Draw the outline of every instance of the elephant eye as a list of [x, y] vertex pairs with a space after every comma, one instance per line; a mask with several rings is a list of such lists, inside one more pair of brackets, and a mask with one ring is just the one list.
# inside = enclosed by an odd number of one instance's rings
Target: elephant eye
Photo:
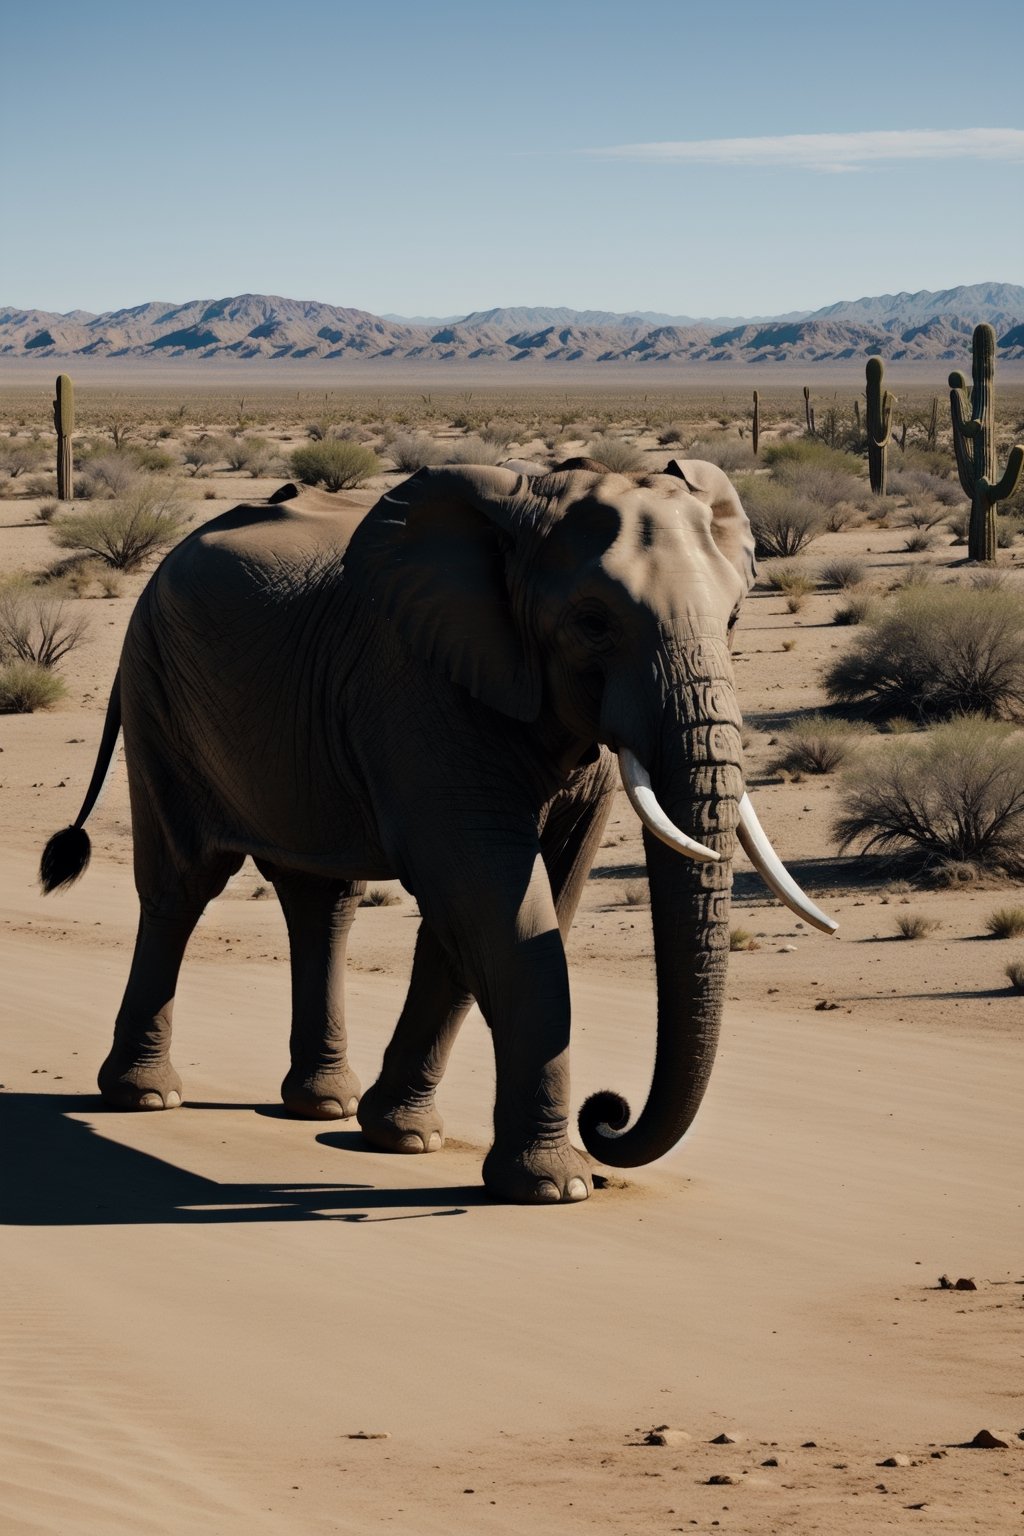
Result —
[[574, 615], [574, 626], [579, 634], [591, 645], [597, 647], [610, 643], [613, 638], [613, 629], [609, 620], [602, 612], [592, 609], [585, 609]]

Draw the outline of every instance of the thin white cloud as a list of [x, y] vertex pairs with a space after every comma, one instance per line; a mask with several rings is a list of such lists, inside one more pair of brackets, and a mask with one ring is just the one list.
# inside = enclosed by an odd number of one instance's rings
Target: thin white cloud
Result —
[[663, 163], [788, 167], [830, 173], [855, 171], [879, 162], [968, 159], [1024, 162], [1024, 130], [1007, 128], [969, 128], [945, 130], [907, 130], [809, 134], [629, 144], [596, 149], [588, 152], [596, 157]]

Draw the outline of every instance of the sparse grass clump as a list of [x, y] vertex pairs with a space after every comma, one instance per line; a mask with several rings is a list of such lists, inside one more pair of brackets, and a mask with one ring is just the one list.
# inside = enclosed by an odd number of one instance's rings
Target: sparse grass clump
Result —
[[759, 948], [753, 935], [750, 931], [738, 926], [730, 930], [730, 951], [739, 952]]
[[927, 937], [936, 931], [940, 926], [939, 921], [917, 913], [908, 913], [897, 916], [895, 920], [895, 926], [900, 937], [906, 940], [916, 940]]
[[991, 913], [985, 922], [985, 928], [991, 937], [1001, 940], [1020, 937], [1024, 932], [1024, 906], [998, 908]]
[[86, 512], [68, 515], [50, 525], [58, 547], [93, 554], [114, 570], [135, 571], [149, 556], [173, 545], [183, 532], [189, 517], [187, 505], [173, 487], [155, 479], [138, 481], [119, 497]]
[[470, 435], [451, 443], [444, 456], [445, 461], [452, 464], [463, 464], [477, 466], [497, 465], [506, 455], [505, 451], [501, 446], [492, 442], [485, 442], [480, 436]]
[[51, 708], [65, 695], [66, 687], [62, 679], [51, 669], [31, 660], [15, 660], [0, 665], [0, 713], [28, 713]]
[[765, 580], [771, 588], [785, 595], [807, 596], [816, 589], [816, 581], [810, 571], [797, 561], [775, 563], [765, 568], [763, 574]]
[[649, 904], [650, 897], [648, 882], [644, 880], [627, 881], [622, 888], [623, 901], [626, 906], [639, 906]]
[[859, 586], [867, 579], [868, 568], [863, 560], [855, 556], [835, 558], [822, 564], [818, 572], [818, 580], [823, 587], [847, 590]]
[[904, 550], [909, 553], [920, 553], [930, 551], [935, 547], [936, 541], [935, 534], [927, 528], [918, 528], [904, 540]]
[[1007, 963], [1004, 972], [1014, 990], [1020, 993], [1024, 993], [1024, 963], [1017, 961]]
[[751, 443], [748, 439], [742, 439], [734, 432], [713, 433], [694, 442], [687, 451], [686, 457], [711, 462], [728, 473], [751, 470], [757, 466]]
[[291, 469], [301, 482], [311, 485], [324, 485], [328, 491], [334, 492], [363, 485], [366, 480], [379, 473], [382, 466], [373, 451], [359, 443], [332, 438], [297, 447], [290, 455]]
[[832, 829], [842, 851], [858, 843], [864, 852], [917, 853], [930, 863], [973, 864], [1019, 877], [1024, 871], [1024, 754], [1019, 734], [1011, 728], [976, 716], [947, 722], [922, 736], [897, 736], [860, 755], [844, 775], [839, 812]]
[[855, 592], [850, 594], [846, 601], [835, 610], [832, 619], [833, 624], [841, 626], [851, 626], [870, 621], [876, 615], [878, 608], [878, 598], [874, 592]]
[[360, 902], [360, 907], [388, 907], [397, 905], [401, 903], [401, 898], [398, 894], [383, 887], [370, 887], [363, 896]]
[[879, 715], [900, 714], [923, 719], [941, 719], [967, 713], [1010, 719], [1024, 718], [1024, 594], [1009, 588], [964, 589], [927, 584], [919, 587], [903, 586], [886, 609], [869, 616], [864, 635], [858, 637], [851, 651], [832, 665], [825, 680], [828, 698], [841, 703], [861, 702]]
[[602, 464], [610, 471], [625, 473], [629, 473], [643, 469], [646, 463], [643, 453], [635, 443], [614, 434], [600, 433], [594, 436], [587, 446], [586, 452], [587, 456]]
[[794, 773], [827, 774], [847, 764], [864, 741], [865, 732], [863, 727], [818, 714], [812, 714], [802, 721], [796, 721], [780, 734], [778, 751], [768, 766], [773, 770]]

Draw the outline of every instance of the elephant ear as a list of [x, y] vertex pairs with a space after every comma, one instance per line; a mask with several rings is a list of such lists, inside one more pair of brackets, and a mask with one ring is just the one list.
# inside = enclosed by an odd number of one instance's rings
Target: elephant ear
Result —
[[755, 544], [749, 521], [734, 487], [726, 475], [718, 466], [706, 461], [672, 459], [662, 473], [681, 479], [691, 494], [711, 508], [712, 517], [712, 536], [717, 547], [738, 572], [748, 592], [756, 578]]
[[534, 527], [536, 507], [524, 476], [506, 468], [424, 468], [380, 499], [363, 520], [348, 545], [344, 572], [366, 601], [392, 623], [416, 657], [434, 666], [480, 701], [520, 721], [534, 721], [540, 712], [542, 686], [540, 664], [517, 624], [507, 573]]

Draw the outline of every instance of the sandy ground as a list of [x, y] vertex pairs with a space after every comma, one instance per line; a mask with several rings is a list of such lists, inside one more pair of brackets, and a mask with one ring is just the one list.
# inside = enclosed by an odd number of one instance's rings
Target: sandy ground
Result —
[[[442, 1093], [450, 1142], [434, 1157], [396, 1158], [366, 1150], [353, 1129], [287, 1121], [274, 1108], [286, 1051], [288, 982], [283, 921], [248, 867], [207, 915], [189, 952], [178, 1001], [176, 1058], [189, 1102], [178, 1113], [128, 1117], [103, 1110], [93, 1087], [127, 971], [135, 920], [123, 765], [92, 822], [94, 865], [78, 888], [44, 901], [34, 883], [44, 837], [73, 817], [88, 778], [120, 639], [141, 578], [113, 600], [83, 599], [92, 635], [65, 665], [70, 698], [52, 715], [0, 717], [1, 1186], [0, 1529], [12, 1536], [504, 1532], [990, 1532], [1019, 1529], [1024, 1508], [1023, 998], [1007, 990], [1002, 968], [1015, 946], [981, 938], [985, 916], [1013, 891], [889, 892], [852, 859], [835, 860], [827, 828], [836, 793], [830, 779], [785, 783], [765, 770], [773, 720], [820, 701], [819, 666], [847, 634], [827, 623], [836, 598], [817, 596], [794, 618], [776, 595], [755, 594], [741, 621], [736, 665], [760, 813], [781, 851], [843, 928], [831, 942], [800, 927], [738, 869], [736, 921], [756, 934], [759, 948], [733, 956], [721, 1057], [695, 1130], [661, 1165], [612, 1180], [582, 1207], [519, 1209], [490, 1204], [478, 1184], [493, 1086], [488, 1036], [477, 1015], [467, 1022]], [[641, 1101], [651, 1068], [654, 999], [647, 908], [626, 901], [642, 864], [636, 825], [622, 800], [572, 936], [575, 1100], [609, 1085]], [[401, 998], [417, 919], [410, 898], [359, 913], [348, 994], [353, 1061], [365, 1084], [372, 1080]], [[0, 569], [40, 566], [55, 553], [24, 503], [0, 502]], [[900, 562], [903, 531], [825, 535], [814, 556], [866, 550], [879, 578]], [[894, 939], [894, 915], [908, 908], [941, 920], [935, 935], [911, 944]], [[273, 487], [236, 479], [201, 515]], [[974, 1278], [975, 1291], [941, 1290], [942, 1275]], [[985, 1428], [1007, 1448], [965, 1448]], [[668, 1445], [644, 1443], [662, 1425]]]

